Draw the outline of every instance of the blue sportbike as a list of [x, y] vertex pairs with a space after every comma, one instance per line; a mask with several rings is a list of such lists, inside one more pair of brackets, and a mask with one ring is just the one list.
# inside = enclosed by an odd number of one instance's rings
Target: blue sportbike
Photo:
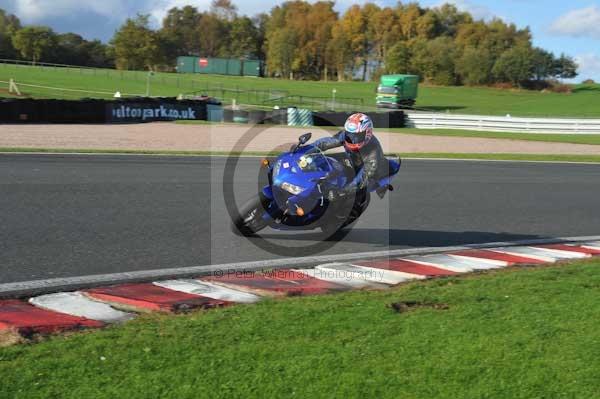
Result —
[[371, 192], [375, 192], [381, 198], [389, 191], [394, 190], [390, 183], [400, 168], [401, 162], [399, 157], [388, 158], [389, 167], [386, 173], [370, 184], [366, 189], [357, 191], [355, 196], [339, 197], [332, 194], [344, 187], [355, 177], [355, 170], [345, 153], [326, 154], [317, 147], [309, 143], [312, 133], [307, 133], [299, 137], [299, 141], [287, 152], [281, 154], [273, 161], [265, 159], [262, 164], [266, 169], [268, 184], [252, 199], [239, 209], [232, 222], [232, 231], [239, 235], [250, 236], [267, 227], [282, 230], [303, 230], [320, 229], [326, 234], [331, 235], [356, 221], [369, 205]]

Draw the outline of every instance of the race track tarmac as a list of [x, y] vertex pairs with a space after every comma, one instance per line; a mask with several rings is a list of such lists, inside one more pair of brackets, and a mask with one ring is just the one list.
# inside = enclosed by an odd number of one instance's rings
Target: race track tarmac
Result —
[[[257, 240], [234, 236], [229, 230], [229, 218], [223, 200], [223, 173], [227, 160], [223, 157], [191, 157], [80, 155], [8, 155], [0, 155], [0, 283], [60, 277], [272, 259], [281, 256], [315, 255], [302, 247], [315, 244], [321, 236], [314, 232], [284, 233], [265, 230], [263, 237], [280, 248], [278, 255], [254, 245]], [[382, 200], [373, 197], [370, 208], [341, 242], [327, 242], [329, 248], [317, 254], [361, 252], [428, 246], [438, 246], [563, 236], [599, 235], [600, 229], [600, 165], [424, 160], [405, 160], [401, 171], [394, 183], [396, 190]], [[239, 204], [257, 192], [259, 175], [259, 158], [240, 158], [233, 184]]]

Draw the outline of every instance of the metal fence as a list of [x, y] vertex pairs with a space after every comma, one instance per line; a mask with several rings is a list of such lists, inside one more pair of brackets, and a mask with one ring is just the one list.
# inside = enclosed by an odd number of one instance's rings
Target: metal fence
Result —
[[251, 90], [241, 89], [238, 87], [228, 87], [218, 84], [212, 84], [205, 82], [198, 85], [205, 87], [189, 93], [185, 93], [185, 97], [188, 98], [198, 96], [208, 96], [216, 98], [225, 104], [230, 104], [235, 100], [236, 104], [261, 106], [270, 101], [276, 101], [282, 98], [289, 96], [288, 92], [284, 90], [268, 89], [263, 90], [259, 89]]
[[292, 95], [286, 96], [266, 101], [262, 104], [272, 107], [276, 105], [281, 108], [292, 107], [304, 108], [314, 110], [348, 111], [359, 111], [365, 109], [364, 100], [363, 98], [355, 98], [341, 97], [337, 98], [329, 97], [319, 97]]
[[545, 133], [600, 134], [600, 119], [545, 118], [535, 118], [513, 117], [464, 115], [435, 113], [407, 112], [406, 126], [423, 129], [455, 129], [485, 131], [506, 132]]

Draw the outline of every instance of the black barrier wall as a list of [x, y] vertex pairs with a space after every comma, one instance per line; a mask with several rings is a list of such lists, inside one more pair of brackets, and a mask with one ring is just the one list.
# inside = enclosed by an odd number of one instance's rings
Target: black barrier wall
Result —
[[[139, 97], [114, 100], [86, 99], [76, 100], [28, 99], [8, 99], [0, 100], [0, 123], [137, 123], [159, 121], [188, 120], [208, 120], [207, 104], [221, 104], [213, 99], [189, 100], [178, 100], [174, 98], [145, 98]], [[287, 125], [287, 109], [275, 109], [268, 111], [254, 110], [248, 111], [223, 108], [223, 122], [260, 124], [265, 123]], [[375, 128], [400, 128], [405, 126], [405, 115], [403, 111], [367, 113], [373, 121]], [[313, 112], [313, 122], [315, 126], [343, 126], [351, 112]]]
[[134, 123], [158, 121], [189, 120], [207, 120], [207, 105], [212, 100], [178, 100], [174, 98], [127, 98], [129, 99], [109, 100], [90, 99], [74, 100], [31, 99], [8, 99], [0, 100], [0, 123]]
[[[378, 112], [366, 113], [372, 120], [375, 128], [400, 128], [405, 127], [405, 115], [403, 111], [393, 111], [389, 112]], [[315, 126], [335, 126], [342, 127], [345, 123], [346, 119], [353, 113], [345, 112], [313, 112], [313, 122]]]

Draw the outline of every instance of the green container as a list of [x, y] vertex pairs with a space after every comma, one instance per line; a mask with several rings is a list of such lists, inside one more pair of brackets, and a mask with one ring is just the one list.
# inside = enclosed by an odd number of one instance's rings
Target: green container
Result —
[[181, 56], [177, 58], [177, 72], [180, 73], [194, 73], [195, 71], [195, 67], [197, 64], [198, 57], [188, 56]]
[[261, 72], [262, 68], [261, 61], [257, 60], [245, 60], [243, 63], [243, 75], [246, 76], [253, 76], [258, 77], [262, 76]]
[[198, 57], [196, 63], [194, 72], [198, 73], [207, 74], [218, 74], [227, 75], [227, 68], [228, 60], [220, 58], [214, 58]]
[[237, 76], [241, 76], [242, 74], [242, 61], [238, 59], [228, 59], [227, 62], [227, 72], [225, 72], [229, 75]]

